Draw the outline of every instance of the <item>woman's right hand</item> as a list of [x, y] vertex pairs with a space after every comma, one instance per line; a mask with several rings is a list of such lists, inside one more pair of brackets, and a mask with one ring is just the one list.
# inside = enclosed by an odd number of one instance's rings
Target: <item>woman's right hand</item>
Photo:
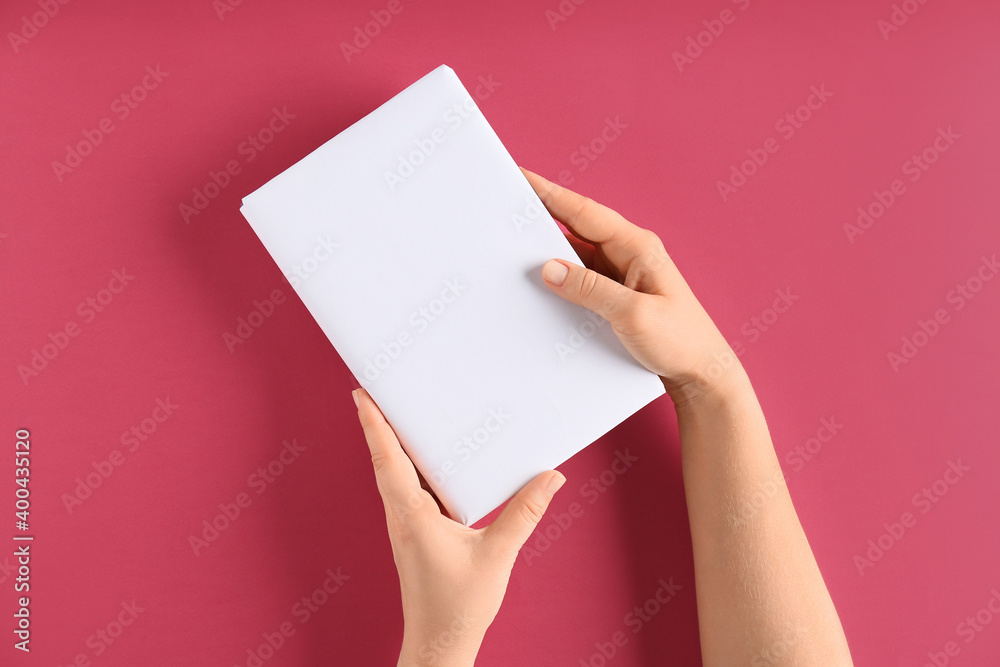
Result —
[[551, 214], [571, 231], [569, 237], [588, 269], [563, 260], [548, 260], [541, 273], [548, 287], [567, 300], [593, 310], [607, 319], [628, 351], [648, 369], [660, 375], [677, 408], [683, 478], [691, 535], [703, 663], [707, 665], [755, 664], [774, 655], [776, 645], [785, 647], [779, 663], [793, 665], [852, 665], [850, 651], [838, 615], [797, 516], [762, 411], [748, 379], [734, 352], [696, 299], [655, 234], [635, 226], [610, 209], [526, 171], [527, 178]]
[[584, 261], [586, 268], [561, 259], [549, 260], [543, 268], [542, 277], [549, 288], [564, 299], [592, 310], [607, 320], [628, 351], [646, 368], [659, 375], [677, 407], [686, 406], [704, 394], [721, 392], [733, 378], [743, 375], [743, 369], [732, 350], [679, 272], [656, 234], [633, 224], [611, 209], [522, 168], [524, 174], [551, 215], [565, 225], [572, 235], [567, 236]]

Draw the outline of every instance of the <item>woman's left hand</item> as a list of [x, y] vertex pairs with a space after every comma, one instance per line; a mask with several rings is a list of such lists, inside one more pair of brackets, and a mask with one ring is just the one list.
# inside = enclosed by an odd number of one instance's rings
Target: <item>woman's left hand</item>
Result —
[[518, 552], [544, 514], [554, 494], [566, 480], [558, 471], [543, 471], [516, 494], [492, 524], [477, 531], [445, 516], [433, 495], [422, 487], [417, 472], [377, 405], [364, 389], [354, 391], [360, 420], [371, 453], [377, 485], [384, 504], [389, 537], [400, 581], [404, 621], [404, 635], [399, 667], [431, 663], [439, 667], [473, 664], [486, 631], [498, 612]]

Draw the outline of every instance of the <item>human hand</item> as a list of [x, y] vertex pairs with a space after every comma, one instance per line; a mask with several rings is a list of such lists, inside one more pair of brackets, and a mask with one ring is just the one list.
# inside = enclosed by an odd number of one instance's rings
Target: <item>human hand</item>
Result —
[[542, 472], [517, 493], [491, 525], [475, 530], [444, 516], [434, 496], [422, 486], [418, 474], [377, 405], [363, 388], [353, 391], [360, 420], [371, 454], [377, 485], [383, 501], [391, 546], [399, 576], [404, 618], [404, 637], [398, 667], [433, 664], [438, 667], [472, 665], [486, 631], [499, 610], [516, 556], [546, 510], [553, 495], [566, 480], [559, 471]]
[[662, 378], [665, 388], [679, 408], [709, 392], [719, 391], [744, 371], [736, 356], [695, 296], [670, 258], [658, 236], [653, 232], [636, 226], [611, 209], [522, 168], [524, 174], [552, 216], [564, 224], [571, 233], [566, 235], [583, 260], [585, 267], [559, 259], [550, 260], [543, 266], [542, 276], [547, 286], [564, 299], [592, 310], [610, 322], [614, 332], [637, 361]]

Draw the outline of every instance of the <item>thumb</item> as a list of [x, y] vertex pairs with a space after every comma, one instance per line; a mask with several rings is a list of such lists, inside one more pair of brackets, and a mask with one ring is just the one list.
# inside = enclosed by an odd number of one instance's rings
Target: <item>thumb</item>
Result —
[[551, 471], [537, 476], [522, 488], [508, 503], [497, 519], [485, 529], [486, 536], [485, 540], [494, 548], [503, 553], [516, 555], [543, 516], [554, 494], [567, 480], [559, 471]]
[[637, 293], [621, 284], [597, 272], [561, 259], [553, 259], [546, 262], [542, 270], [542, 277], [549, 289], [570, 302], [588, 308], [610, 322], [614, 322], [614, 317], [630, 303]]

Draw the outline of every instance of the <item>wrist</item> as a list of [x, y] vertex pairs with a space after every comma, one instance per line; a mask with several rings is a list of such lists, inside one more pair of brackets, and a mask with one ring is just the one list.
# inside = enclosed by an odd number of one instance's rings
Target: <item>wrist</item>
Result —
[[694, 414], [713, 413], [720, 407], [736, 400], [752, 391], [748, 377], [736, 354], [728, 346], [711, 355], [710, 360], [697, 371], [680, 383], [671, 383], [665, 378], [661, 377], [678, 413]]
[[474, 629], [465, 618], [457, 617], [454, 621], [446, 626], [434, 629], [424, 628], [419, 629], [404, 627], [404, 635], [397, 667], [469, 667], [473, 665], [485, 633]]
[[426, 640], [415, 639], [410, 641], [405, 636], [396, 667], [473, 667], [478, 653], [480, 642], [449, 645], [445, 642], [435, 642], [433, 638]]

